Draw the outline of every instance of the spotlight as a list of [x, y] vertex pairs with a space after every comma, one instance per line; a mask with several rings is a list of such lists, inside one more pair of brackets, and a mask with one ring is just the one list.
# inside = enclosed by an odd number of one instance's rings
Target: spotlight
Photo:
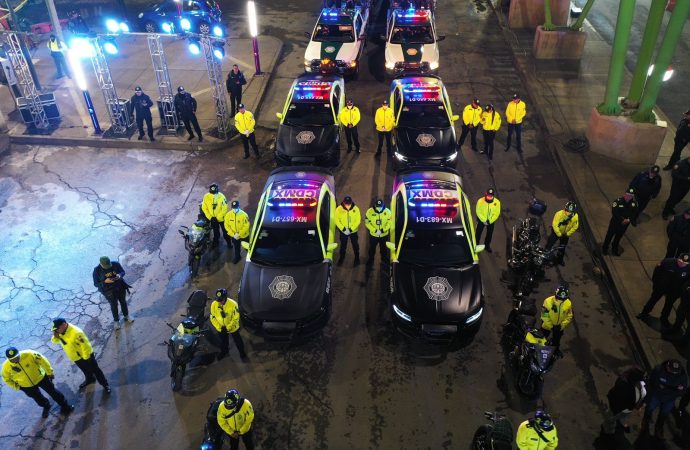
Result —
[[214, 43], [213, 46], [213, 54], [217, 59], [221, 60], [223, 59], [225, 54], [224, 47], [222, 43]]
[[74, 37], [69, 42], [69, 47], [72, 52], [79, 58], [87, 58], [93, 56], [93, 47], [88, 39], [83, 37]]
[[161, 25], [162, 30], [166, 33], [172, 33], [173, 29], [172, 24], [168, 22], [163, 22]]
[[102, 45], [103, 49], [106, 53], [110, 55], [114, 55], [118, 54], [119, 50], [117, 45], [114, 39], [106, 39]]
[[122, 22], [119, 24], [119, 28], [121, 32], [125, 33], [129, 33], [130, 29], [127, 23], [126, 22]]
[[116, 20], [112, 19], [108, 19], [105, 23], [107, 31], [111, 33], [118, 33], [120, 30], [120, 26], [118, 22]]
[[217, 37], [223, 37], [223, 31], [221, 27], [216, 25], [216, 26], [213, 27], [213, 34]]
[[201, 53], [201, 47], [200, 43], [198, 39], [190, 39], [189, 41], [188, 48], [191, 54], [193, 55], [197, 55]]
[[191, 22], [188, 20], [190, 19], [183, 18], [180, 22], [181, 28], [185, 31], [189, 31], [191, 28]]

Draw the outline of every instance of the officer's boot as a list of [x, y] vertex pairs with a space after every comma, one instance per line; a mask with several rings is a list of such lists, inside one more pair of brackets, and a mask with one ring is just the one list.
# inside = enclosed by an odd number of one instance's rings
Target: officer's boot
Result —
[[358, 266], [360, 264], [359, 253], [355, 253], [355, 256], [353, 264], [354, 267]]
[[339, 257], [337, 263], [338, 266], [342, 265], [345, 256], [345, 252], [340, 252]]
[[666, 418], [666, 416], [660, 414], [658, 417], [654, 427], [654, 435], [657, 439], [662, 440], [664, 439], [664, 426]]

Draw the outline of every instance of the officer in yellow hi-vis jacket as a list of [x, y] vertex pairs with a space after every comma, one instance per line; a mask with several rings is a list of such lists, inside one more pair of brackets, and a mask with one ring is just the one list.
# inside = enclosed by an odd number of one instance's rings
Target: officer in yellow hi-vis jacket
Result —
[[558, 438], [556, 428], [550, 416], [543, 409], [538, 409], [535, 413], [535, 417], [522, 422], [518, 429], [516, 439], [516, 443], [519, 450], [555, 450], [558, 445]]
[[212, 325], [220, 335], [221, 347], [216, 359], [220, 360], [227, 356], [229, 348], [229, 335], [231, 335], [236, 345], [241, 358], [244, 360], [248, 357], [245, 352], [244, 344], [240, 334], [240, 316], [238, 308], [238, 304], [227, 296], [227, 291], [224, 287], [216, 290], [216, 299], [211, 303], [210, 320]]
[[564, 265], [564, 257], [566, 248], [570, 237], [576, 232], [579, 227], [579, 219], [577, 211], [577, 204], [573, 201], [568, 201], [564, 209], [557, 211], [554, 215], [552, 222], [552, 231], [546, 243], [546, 250], [551, 249], [558, 240], [560, 247], [557, 256], [557, 261], [560, 265]]
[[252, 425], [254, 418], [254, 413], [252, 405], [247, 399], [240, 396], [239, 392], [235, 389], [230, 389], [226, 394], [224, 401], [219, 405], [217, 415], [217, 422], [221, 429], [230, 437], [232, 450], [237, 450], [239, 447], [239, 441], [241, 436], [247, 450], [254, 450]]
[[384, 138], [386, 142], [387, 155], [392, 156], [391, 135], [395, 120], [393, 111], [388, 105], [388, 101], [384, 100], [381, 107], [378, 108], [375, 113], [375, 122], [378, 138], [378, 145], [375, 157], [380, 157]]
[[482, 110], [479, 99], [474, 98], [470, 104], [465, 106], [462, 117], [463, 121], [461, 135], [458, 143], [458, 147], [462, 147], [468, 134], [471, 136], [471, 145], [472, 151], [478, 152], [476, 136], [477, 138], [477, 131], [481, 120]]
[[373, 265], [376, 252], [376, 247], [379, 246], [382, 259], [385, 261], [388, 255], [388, 250], [386, 246], [386, 242], [391, 226], [391, 220], [392, 214], [390, 209], [386, 207], [382, 199], [376, 199], [373, 207], [370, 207], [365, 214], [365, 225], [369, 232], [369, 241], [367, 266]]
[[234, 253], [232, 263], [235, 264], [240, 261], [241, 241], [246, 240], [249, 235], [250, 227], [250, 222], [247, 213], [241, 209], [239, 201], [235, 200], [232, 201], [230, 210], [226, 214], [224, 220], [225, 229], [232, 242]]
[[340, 249], [339, 258], [337, 264], [341, 265], [344, 259], [348, 240], [351, 241], [355, 257], [353, 266], [357, 266], [360, 262], [359, 257], [358, 228], [361, 222], [361, 214], [359, 209], [354, 203], [350, 196], [346, 196], [339, 206], [335, 210], [335, 222], [336, 226], [340, 232]]
[[201, 208], [206, 220], [210, 222], [211, 227], [213, 231], [213, 239], [212, 243], [213, 247], [217, 247], [221, 232], [229, 247], [232, 245], [232, 242], [227, 234], [225, 228], [222, 224], [227, 212], [227, 200], [224, 194], [220, 192], [218, 184], [214, 183], [209, 186], [209, 192], [204, 195], [202, 202]]
[[57, 72], [55, 78], [57, 79], [61, 78], [66, 75], [71, 79], [70, 72], [66, 62], [64, 53], [67, 49], [64, 43], [63, 43], [53, 34], [51, 34], [47, 46], [50, 51], [51, 56], [53, 59]]
[[235, 126], [239, 133], [244, 149], [244, 159], [249, 158], [249, 145], [250, 143], [257, 159], [259, 159], [260, 155], [254, 132], [256, 122], [252, 113], [246, 110], [245, 106], [239, 103], [238, 107], [239, 111], [234, 115]]
[[500, 215], [501, 207], [500, 200], [495, 197], [495, 192], [493, 188], [489, 188], [486, 192], [485, 195], [477, 200], [476, 207], [477, 224], [476, 229], [476, 243], [479, 243], [485, 225], [487, 229], [487, 234], [484, 243], [486, 252], [492, 253], [492, 250], [490, 246], [493, 234], [494, 224]]
[[499, 112], [495, 111], [493, 104], [490, 104], [486, 106], [484, 111], [481, 116], [481, 120], [484, 143], [484, 150], [479, 153], [485, 153], [490, 161], [493, 159], [494, 144], [495, 136], [501, 125], [501, 117]]
[[569, 298], [569, 288], [565, 285], [561, 283], [556, 290], [554, 296], [550, 296], [544, 300], [541, 317], [542, 321], [541, 329], [546, 337], [550, 337], [551, 344], [559, 349], [560, 343], [564, 328], [568, 326], [573, 320], [572, 304]]
[[526, 114], [526, 105], [520, 98], [518, 93], [514, 93], [512, 99], [508, 104], [506, 108], [506, 118], [508, 125], [508, 133], [505, 151], [507, 152], [511, 147], [512, 135], [515, 131], [517, 148], [518, 153], [522, 153], [521, 138], [521, 132], [522, 122]]
[[347, 154], [352, 151], [352, 145], [354, 141], [356, 153], [360, 153], [360, 144], [358, 138], [358, 132], [357, 125], [360, 121], [361, 116], [358, 107], [354, 106], [352, 100], [348, 99], [345, 108], [340, 111], [338, 119], [343, 128], [346, 138], [348, 146]]

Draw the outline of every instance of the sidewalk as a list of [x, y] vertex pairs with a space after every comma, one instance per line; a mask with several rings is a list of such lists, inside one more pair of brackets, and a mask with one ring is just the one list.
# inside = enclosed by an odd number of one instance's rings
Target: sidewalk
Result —
[[[633, 176], [648, 166], [622, 163], [592, 152], [570, 153], [563, 145], [571, 138], [584, 136], [592, 108], [603, 101], [611, 53], [611, 48], [586, 21], [587, 43], [578, 71], [559, 63], [538, 63], [532, 56], [533, 30], [510, 30], [507, 25], [507, 15], [495, 5], [504, 37], [512, 47], [518, 72], [529, 90], [529, 96], [533, 104], [527, 107], [537, 111], [546, 134], [547, 144], [559, 163], [563, 175], [570, 182], [573, 197], [578, 201], [583, 234], [593, 257], [593, 277], [601, 269], [619, 303], [619, 314], [628, 325], [642, 352], [641, 359], [650, 368], [666, 359], [684, 356], [669, 342], [661, 339], [659, 319], [652, 319], [648, 325], [635, 317], [647, 300], [651, 291], [651, 275], [654, 267], [664, 256], [667, 241], [665, 231], [666, 222], [661, 219], [661, 210], [670, 188], [670, 172], [662, 172], [662, 189], [658, 197], [650, 203], [641, 217], [638, 227], [629, 227], [620, 246], [624, 248], [623, 256], [601, 256], [601, 243], [606, 233], [611, 215], [611, 202], [623, 194]], [[656, 163], [662, 167], [666, 164], [672, 151], [676, 119], [667, 117], [657, 108], [657, 114], [668, 123], [668, 132]], [[632, 75], [626, 70], [621, 96], [626, 94]], [[688, 206], [687, 201], [679, 204], [676, 210], [681, 211]], [[659, 317], [661, 301], [651, 315]]]
[[[181, 85], [197, 99], [198, 105], [197, 116], [204, 134], [204, 142], [188, 141], [184, 128], [180, 128], [177, 135], [170, 135], [159, 129], [160, 123], [157, 107], [152, 108], [153, 123], [157, 142], [137, 141], [136, 124], [133, 135], [128, 138], [105, 138], [96, 135], [81, 94], [73, 81], [65, 77], [55, 80], [55, 67], [44, 42], [32, 53], [35, 66], [44, 92], [53, 92], [60, 111], [61, 122], [47, 135], [29, 134], [9, 89], [0, 89], [0, 107], [6, 116], [11, 144], [31, 144], [131, 148], [134, 144], [151, 148], [183, 150], [194, 150], [222, 148], [228, 144], [224, 141], [211, 136], [207, 133], [217, 128], [214, 102], [203, 55], [194, 56], [189, 53], [186, 40], [178, 37], [169, 37], [163, 39], [170, 79], [174, 90]], [[262, 35], [259, 39], [263, 74], [255, 76], [251, 39], [230, 39], [226, 47], [226, 56], [222, 62], [223, 84], [233, 64], [238, 64], [248, 80], [243, 95], [243, 102], [251, 112], [257, 114], [273, 71], [282, 50], [282, 42], [274, 37]], [[116, 39], [121, 53], [108, 57], [110, 70], [119, 98], [128, 99], [134, 94], [134, 87], [138, 85], [156, 102], [159, 97], [146, 37], [142, 36], [121, 36]], [[89, 89], [101, 127], [104, 132], [110, 128], [110, 122], [102, 94], [97, 84], [91, 62], [87, 59], [83, 63]], [[229, 109], [230, 100], [226, 94]]]

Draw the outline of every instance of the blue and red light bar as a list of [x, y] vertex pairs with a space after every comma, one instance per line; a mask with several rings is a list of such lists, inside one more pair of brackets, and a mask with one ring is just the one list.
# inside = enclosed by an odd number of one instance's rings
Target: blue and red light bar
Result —
[[425, 10], [415, 10], [411, 8], [403, 12], [398, 16], [401, 20], [401, 22], [410, 23], [421, 23], [428, 22], [430, 18], [429, 11]]
[[457, 208], [459, 205], [459, 200], [456, 192], [447, 189], [429, 188], [408, 189], [409, 198], [408, 201], [408, 206], [430, 208]]
[[271, 192], [267, 201], [267, 205], [271, 207], [312, 207], [316, 206], [319, 193], [318, 185], [311, 183], [305, 183], [287, 187], [278, 186]]

